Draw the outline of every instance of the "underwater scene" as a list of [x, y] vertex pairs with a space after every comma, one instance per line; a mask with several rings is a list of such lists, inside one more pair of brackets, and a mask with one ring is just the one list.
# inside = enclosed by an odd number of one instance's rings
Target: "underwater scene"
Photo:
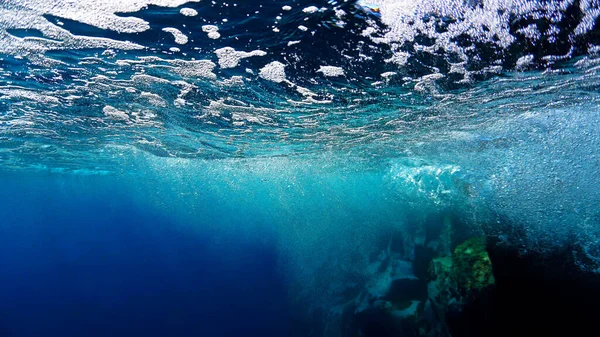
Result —
[[600, 314], [600, 0], [0, 0], [0, 337], [422, 337], [594, 336]]

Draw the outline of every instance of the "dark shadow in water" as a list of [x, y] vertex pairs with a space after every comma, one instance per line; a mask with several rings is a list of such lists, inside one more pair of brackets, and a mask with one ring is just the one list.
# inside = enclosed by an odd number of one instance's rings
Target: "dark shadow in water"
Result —
[[[566, 247], [549, 255], [542, 255], [531, 253], [524, 255], [513, 249], [508, 249], [491, 246], [489, 251], [492, 262], [496, 284], [493, 309], [488, 316], [494, 321], [478, 320], [482, 323], [496, 328], [489, 336], [557, 336], [560, 330], [570, 336], [583, 336], [597, 329], [597, 321], [600, 314], [600, 275], [581, 271], [573, 262], [573, 253], [578, 247]], [[475, 336], [472, 334], [463, 334], [463, 336]]]
[[[597, 322], [600, 315], [600, 275], [582, 270], [575, 259], [581, 252], [581, 247], [575, 244], [552, 249], [547, 252], [524, 251], [519, 239], [524, 237], [521, 226], [504, 225], [496, 227], [495, 232], [503, 235], [488, 235], [487, 250], [492, 264], [495, 281], [495, 285], [466, 306], [463, 311], [446, 317], [453, 337], [464, 337], [547, 336], [584, 336], [597, 329]], [[566, 242], [577, 242], [574, 238]]]

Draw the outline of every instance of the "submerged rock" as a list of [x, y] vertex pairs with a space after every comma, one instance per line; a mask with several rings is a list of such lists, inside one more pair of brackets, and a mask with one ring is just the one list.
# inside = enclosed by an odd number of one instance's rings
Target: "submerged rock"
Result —
[[[419, 242], [411, 247], [417, 252], [412, 260], [406, 260], [406, 255], [389, 248], [371, 269], [372, 273], [362, 289], [361, 295], [352, 300], [339, 311], [328, 327], [332, 328], [323, 336], [400, 337], [408, 336], [447, 337], [487, 337], [555, 335], [556, 327], [572, 331], [574, 335], [584, 335], [583, 331], [590, 330], [600, 312], [596, 305], [600, 300], [600, 275], [579, 271], [573, 261], [573, 249], [566, 249], [550, 255], [521, 254], [517, 249], [495, 242], [493, 236], [468, 238], [456, 244], [450, 255], [430, 245], [433, 240]], [[419, 269], [425, 261], [429, 261], [426, 273]]]
[[428, 293], [430, 298], [441, 305], [447, 307], [451, 301], [464, 304], [465, 302], [476, 298], [495, 284], [491, 261], [487, 252], [484, 238], [472, 238], [461, 244], [455, 249], [452, 257], [442, 257], [436, 258], [431, 261], [429, 270], [430, 276], [430, 281], [428, 287]]
[[481, 292], [494, 285], [495, 281], [490, 258], [486, 249], [486, 245], [485, 238], [471, 238], [456, 248], [452, 257], [452, 277], [462, 295], [470, 298], [478, 296]]
[[378, 272], [373, 273], [360, 295], [353, 302], [354, 310], [352, 314], [347, 310], [340, 321], [353, 322], [343, 326], [344, 336], [384, 337], [389, 336], [417, 336], [417, 318], [422, 310], [423, 304], [427, 297], [427, 285], [425, 281], [416, 277], [412, 268], [412, 262], [394, 258], [392, 253], [383, 263], [384, 268], [372, 268]]
[[[490, 258], [486, 250], [485, 239], [477, 237], [469, 239], [456, 247], [451, 257], [437, 257], [432, 260], [429, 268], [430, 280], [428, 284], [429, 303], [426, 307], [422, 317], [422, 335], [431, 336], [446, 336], [450, 335], [465, 336], [485, 335], [478, 326], [484, 319], [491, 307], [489, 299], [493, 291], [495, 282]], [[484, 315], [473, 321], [474, 315]], [[470, 332], [464, 332], [468, 329], [470, 323]]]
[[[471, 238], [459, 244], [449, 254], [447, 249], [450, 245], [450, 235], [441, 236], [436, 232], [436, 236], [430, 235], [430, 239], [415, 243], [412, 247], [412, 260], [405, 259], [407, 255], [402, 252], [393, 252], [391, 243], [379, 255], [368, 268], [369, 277], [358, 296], [346, 304], [343, 310], [338, 310], [329, 320], [327, 336], [351, 336], [378, 337], [427, 336], [431, 337], [464, 336], [485, 336], [485, 328], [479, 327], [490, 310], [490, 297], [493, 293], [495, 282], [491, 261], [486, 249], [486, 240], [481, 237]], [[447, 222], [440, 232], [450, 234], [449, 226]], [[339, 327], [340, 335], [333, 334], [334, 327]], [[405, 249], [408, 245], [402, 244], [399, 248]]]

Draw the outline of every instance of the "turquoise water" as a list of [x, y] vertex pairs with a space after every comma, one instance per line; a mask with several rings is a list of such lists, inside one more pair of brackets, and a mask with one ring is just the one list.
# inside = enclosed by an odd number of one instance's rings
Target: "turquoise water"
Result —
[[[0, 324], [0, 336], [461, 336], [552, 335], [551, 322], [576, 334], [591, 326], [599, 310], [588, 304], [600, 297], [599, 174], [600, 125], [598, 5], [595, 1], [351, 1], [272, 1], [216, 3], [175, 0], [53, 2], [41, 0], [0, 1]], [[480, 260], [463, 263], [461, 250], [471, 237], [485, 241], [466, 250]], [[493, 275], [493, 286], [478, 287], [484, 278]]]

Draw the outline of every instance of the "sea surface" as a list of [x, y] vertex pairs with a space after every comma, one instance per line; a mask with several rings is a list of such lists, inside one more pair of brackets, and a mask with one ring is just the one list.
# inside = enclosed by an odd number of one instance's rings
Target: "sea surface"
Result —
[[[560, 327], [576, 331], [593, 325], [600, 293], [600, 3], [595, 0], [368, 0], [225, 0], [0, 0], [0, 337], [169, 336], [177, 337], [292, 336], [296, 337], [479, 336], [549, 336]], [[461, 250], [474, 237], [482, 240], [485, 253], [472, 269], [462, 270]], [[449, 275], [438, 271], [436, 262], [453, 260]], [[454, 293], [455, 302], [434, 294]], [[477, 275], [464, 285], [462, 275]], [[492, 288], [481, 279], [492, 275]]]

